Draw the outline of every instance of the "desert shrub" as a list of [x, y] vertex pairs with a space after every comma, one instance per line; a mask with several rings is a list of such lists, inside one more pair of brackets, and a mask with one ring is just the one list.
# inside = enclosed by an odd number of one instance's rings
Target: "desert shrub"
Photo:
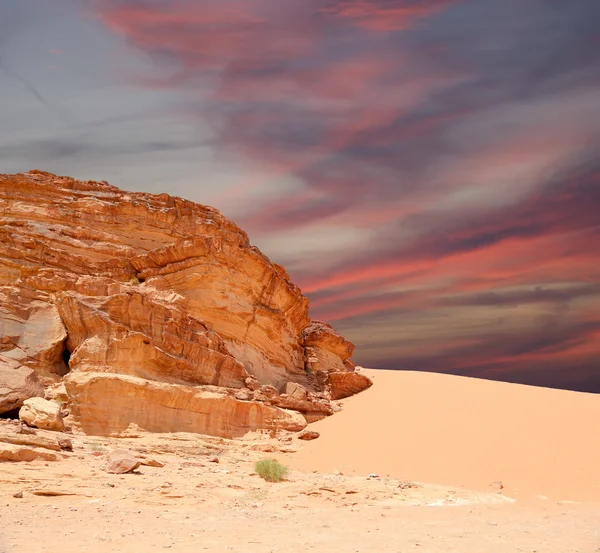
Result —
[[284, 480], [288, 472], [287, 468], [275, 459], [263, 459], [255, 463], [255, 472], [266, 481], [271, 482], [279, 482]]

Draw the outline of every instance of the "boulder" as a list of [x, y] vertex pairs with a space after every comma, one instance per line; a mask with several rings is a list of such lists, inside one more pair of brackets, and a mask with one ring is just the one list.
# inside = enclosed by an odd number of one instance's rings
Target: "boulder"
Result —
[[0, 414], [17, 409], [22, 406], [24, 401], [35, 396], [43, 395], [44, 388], [33, 368], [26, 367], [11, 359], [7, 358], [0, 354]]
[[36, 397], [25, 400], [19, 412], [19, 416], [20, 420], [31, 426], [47, 430], [60, 431], [64, 431], [64, 424], [61, 413], [61, 406], [53, 401], [49, 401], [39, 397]]
[[350, 358], [355, 349], [354, 345], [342, 336], [329, 324], [319, 321], [312, 321], [303, 331], [302, 336], [304, 346], [319, 348], [326, 350], [336, 355], [343, 362]]
[[128, 451], [126, 450], [118, 449], [112, 451], [109, 455], [104, 469], [107, 473], [116, 474], [122, 474], [129, 473], [137, 469], [142, 464], [141, 460]]
[[287, 382], [283, 389], [282, 393], [285, 393], [287, 396], [296, 400], [300, 400], [302, 401], [307, 399], [307, 395], [308, 393], [306, 389], [301, 385], [295, 382]]
[[365, 390], [372, 386], [372, 381], [364, 375], [357, 372], [333, 372], [328, 374], [327, 384], [329, 388], [330, 395], [333, 400], [339, 400], [349, 397]]

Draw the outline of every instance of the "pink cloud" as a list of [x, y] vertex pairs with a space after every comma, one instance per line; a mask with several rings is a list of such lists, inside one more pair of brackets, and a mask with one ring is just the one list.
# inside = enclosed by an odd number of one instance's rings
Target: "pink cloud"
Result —
[[357, 25], [378, 32], [385, 32], [409, 29], [415, 25], [419, 20], [434, 15], [458, 0], [393, 0], [386, 2], [379, 2], [371, 0], [332, 0], [323, 12], [332, 16], [350, 19]]
[[[556, 186], [547, 184], [548, 176], [573, 166], [596, 139], [588, 97], [551, 94], [532, 99], [545, 84], [540, 73], [526, 69], [508, 78], [505, 74], [519, 59], [488, 62], [486, 40], [465, 47], [468, 38], [430, 38], [421, 48], [415, 33], [404, 33], [442, 19], [434, 17], [461, 3], [457, 0], [345, 0], [272, 3], [261, 0], [175, 0], [170, 2], [96, 1], [96, 15], [106, 26], [152, 59], [155, 71], [131, 79], [140, 86], [168, 89], [190, 105], [185, 114], [211, 124], [216, 151], [236, 154], [258, 168], [226, 193], [243, 197], [269, 181], [294, 177], [295, 188], [248, 208], [237, 221], [256, 236], [320, 229], [333, 232], [368, 230], [373, 240], [326, 262], [323, 273], [315, 260], [297, 277], [305, 292], [314, 297], [314, 315], [336, 321], [404, 310], [434, 314], [440, 307], [459, 316], [483, 295], [501, 296], [516, 288], [587, 284], [599, 281], [597, 174], [587, 173], [580, 179], [569, 177]], [[423, 351], [395, 349], [400, 359], [405, 353], [417, 360], [445, 351], [465, 370], [483, 365], [494, 371], [496, 366], [586, 359], [595, 352], [593, 321], [579, 335], [562, 334], [558, 354], [546, 345], [517, 351], [493, 341], [456, 334]], [[561, 300], [560, 293], [552, 305], [568, 305], [574, 320], [583, 316], [582, 305], [595, 302], [587, 297]], [[534, 303], [553, 296], [533, 294], [520, 300]], [[514, 324], [512, 338], [518, 337], [519, 325]], [[477, 306], [490, 314], [494, 306]]]

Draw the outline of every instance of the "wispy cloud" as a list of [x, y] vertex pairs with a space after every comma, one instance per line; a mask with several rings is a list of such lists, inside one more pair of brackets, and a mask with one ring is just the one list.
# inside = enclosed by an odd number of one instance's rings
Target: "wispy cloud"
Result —
[[[285, 235], [288, 246], [272, 253], [289, 256], [302, 235], [321, 233], [323, 242], [348, 243], [338, 237], [362, 231], [369, 238], [337, 251], [323, 248], [297, 254], [289, 269], [313, 300], [314, 315], [334, 320], [359, 344], [358, 361], [399, 368], [420, 368], [508, 378], [560, 385], [572, 379], [580, 389], [599, 382], [590, 377], [599, 320], [600, 202], [600, 59], [595, 22], [600, 19], [600, 4], [594, 0], [525, 3], [515, 0], [308, 0], [273, 3], [260, 0], [175, 0], [171, 2], [94, 0], [95, 17], [153, 62], [152, 71], [131, 76], [132, 85], [163, 90], [180, 97], [187, 116], [211, 127], [213, 147], [224, 155], [234, 155], [261, 169], [234, 189], [241, 196], [290, 177], [295, 184], [259, 203], [248, 203], [237, 219], [258, 241]], [[370, 324], [386, 339], [363, 338]], [[546, 377], [542, 365], [554, 367]]]
[[43, 95], [42, 91], [38, 88], [34, 82], [26, 78], [6, 64], [2, 57], [0, 55], [0, 72], [2, 72], [11, 79], [13, 79], [22, 85], [26, 91], [34, 97], [36, 101], [57, 118], [66, 125], [70, 124], [69, 118], [58, 109]]

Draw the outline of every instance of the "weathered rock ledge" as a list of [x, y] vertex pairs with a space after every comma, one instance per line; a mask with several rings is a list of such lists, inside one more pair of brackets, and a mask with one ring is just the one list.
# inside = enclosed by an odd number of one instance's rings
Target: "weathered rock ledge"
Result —
[[145, 430], [159, 432], [194, 432], [234, 438], [258, 429], [301, 431], [308, 423], [334, 413], [332, 401], [360, 392], [372, 384], [349, 360], [355, 347], [327, 324], [309, 320], [308, 301], [284, 270], [251, 245], [246, 234], [214, 209], [171, 196], [124, 192], [104, 182], [83, 182], [34, 170], [28, 174], [0, 175], [0, 414], [20, 408], [26, 398], [43, 397], [64, 402], [65, 424], [89, 434], [112, 434], [122, 432], [133, 422]]

